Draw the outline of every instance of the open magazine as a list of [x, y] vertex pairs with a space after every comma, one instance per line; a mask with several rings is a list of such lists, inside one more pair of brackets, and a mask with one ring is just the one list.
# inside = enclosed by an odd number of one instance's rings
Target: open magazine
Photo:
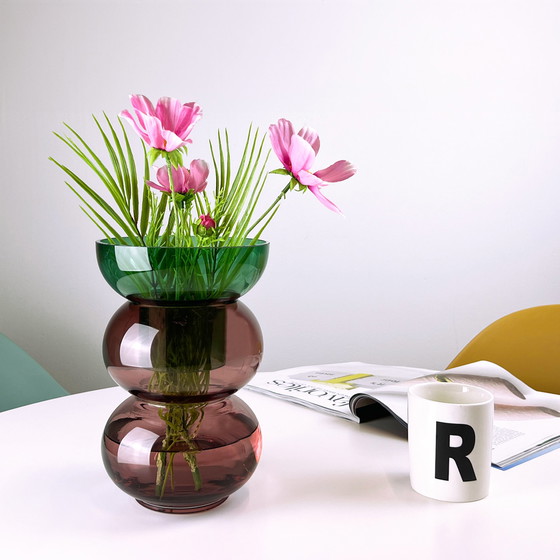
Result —
[[493, 465], [501, 469], [506, 469], [560, 446], [560, 395], [539, 392], [532, 389], [504, 369], [494, 363], [483, 361], [447, 370], [441, 371], [395, 366], [386, 366], [355, 362], [298, 367], [271, 373], [259, 372], [246, 388], [291, 401], [358, 422], [370, 420], [391, 414], [406, 427], [407, 417], [407, 389], [414, 384], [437, 381], [466, 383], [484, 388], [493, 393], [495, 405], [494, 434], [492, 457]]

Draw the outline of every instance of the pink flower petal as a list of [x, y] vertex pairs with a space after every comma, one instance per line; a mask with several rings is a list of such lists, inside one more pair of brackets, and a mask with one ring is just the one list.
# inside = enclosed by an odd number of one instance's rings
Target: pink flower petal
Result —
[[342, 181], [347, 179], [355, 174], [356, 170], [350, 162], [343, 160], [341, 160], [322, 170], [316, 171], [315, 175], [320, 178], [329, 183]]
[[[188, 189], [188, 185], [190, 178], [189, 170], [184, 167], [180, 167], [176, 168], [172, 167], [171, 171], [173, 183], [173, 192], [184, 194]], [[171, 193], [171, 188], [169, 178], [169, 172], [167, 166], [162, 166], [157, 171], [156, 176], [158, 181], [161, 186], [160, 190], [164, 190]]]
[[146, 97], [141, 95], [132, 95], [130, 97], [136, 119], [138, 123], [138, 128], [142, 130], [146, 133], [147, 129], [146, 121], [145, 117], [154, 117], [155, 115], [154, 109], [152, 104], [150, 100]]
[[294, 174], [296, 178], [301, 184], [309, 187], [311, 186], [318, 187], [327, 185], [327, 183], [323, 181], [315, 175], [310, 172], [305, 170], [302, 170], [295, 174]]
[[157, 170], [156, 175], [158, 182], [168, 190], [170, 186], [167, 166], [162, 166]]
[[161, 122], [164, 129], [171, 131], [175, 131], [176, 127], [175, 125], [181, 112], [182, 104], [176, 99], [168, 97], [162, 97], [158, 100], [155, 111], [155, 114]]
[[320, 146], [320, 142], [319, 137], [317, 133], [314, 129], [307, 127], [301, 129], [297, 134], [309, 143], [313, 149], [317, 156]]
[[199, 218], [201, 222], [201, 225], [207, 229], [214, 228], [216, 225], [216, 223], [210, 215], [201, 215]]
[[145, 129], [139, 127], [134, 119], [128, 110], [124, 110], [119, 113], [120, 117], [128, 121], [138, 135], [147, 143], [149, 143], [149, 137], [145, 130]]
[[190, 188], [190, 182], [191, 176], [190, 171], [184, 167], [180, 167], [172, 170], [173, 178], [176, 185], [176, 191], [183, 194], [187, 192]]
[[171, 131], [184, 141], [186, 140], [195, 124], [202, 116], [202, 109], [195, 103], [188, 103], [183, 105], [176, 99], [168, 97], [163, 97], [158, 100], [156, 108], [156, 115], [161, 121], [164, 129]]
[[182, 105], [176, 121], [174, 131], [180, 138], [185, 139], [191, 132], [195, 124], [202, 116], [202, 110], [200, 106], [193, 102]]
[[341, 210], [333, 203], [324, 196], [321, 192], [319, 187], [315, 186], [309, 186], [308, 188], [316, 197], [321, 203], [329, 209], [337, 213], [342, 215]]
[[291, 165], [291, 170], [294, 174], [298, 174], [301, 170], [309, 171], [313, 165], [315, 158], [315, 153], [310, 144], [299, 135], [293, 135], [291, 139], [288, 155]]
[[293, 125], [288, 119], [280, 119], [277, 124], [270, 125], [269, 130], [269, 134], [273, 150], [285, 168], [289, 171], [291, 171], [290, 159], [288, 153], [291, 142], [291, 139], [294, 134]]
[[168, 152], [171, 152], [183, 146], [188, 143], [193, 142], [189, 139], [183, 140], [173, 132], [168, 130], [162, 130], [162, 147], [160, 148]]
[[209, 173], [209, 169], [207, 164], [204, 160], [196, 159], [191, 162], [190, 173], [189, 188], [197, 192], [201, 192], [206, 188], [207, 184], [207, 180]]
[[135, 110], [148, 115], [155, 116], [156, 114], [153, 105], [149, 99], [145, 96], [141, 95], [130, 95], [130, 100], [132, 105]]
[[146, 184], [151, 187], [160, 191], [165, 192], [170, 192], [170, 189], [157, 184], [151, 181], [146, 181]]
[[131, 101], [134, 111], [135, 119], [128, 110], [121, 112], [121, 116], [130, 122], [134, 129], [148, 145], [154, 148], [171, 152], [192, 141], [186, 138], [202, 114], [201, 108], [193, 102], [183, 105], [176, 99], [168, 97], [160, 98], [155, 109], [147, 97], [140, 95], [131, 95]]
[[148, 137], [147, 143], [153, 148], [160, 149], [166, 149], [166, 143], [163, 135], [163, 131], [161, 123], [158, 118], [149, 115], [145, 115], [144, 118], [146, 130], [146, 133]]

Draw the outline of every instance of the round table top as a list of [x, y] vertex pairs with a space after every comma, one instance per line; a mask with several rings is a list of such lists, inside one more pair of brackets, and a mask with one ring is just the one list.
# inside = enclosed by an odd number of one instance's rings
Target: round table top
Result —
[[168, 515], [144, 509], [114, 485], [105, 472], [100, 455], [101, 432], [108, 416], [129, 395], [120, 388], [109, 388], [55, 399], [0, 413], [0, 432], [2, 439], [0, 521], [2, 556], [17, 559], [53, 557], [65, 559], [156, 557], [183, 555], [207, 560], [229, 558], [258, 559], [324, 559], [381, 554], [390, 558], [438, 559], [555, 557], [557, 553], [555, 508], [560, 491], [560, 451], [552, 452], [504, 472], [492, 468], [490, 495], [481, 501], [468, 503], [441, 503], [414, 493], [409, 484], [406, 433], [391, 417], [360, 425], [243, 389], [238, 395], [254, 409], [263, 430], [263, 453], [258, 469], [246, 485], [217, 508], [200, 514]]

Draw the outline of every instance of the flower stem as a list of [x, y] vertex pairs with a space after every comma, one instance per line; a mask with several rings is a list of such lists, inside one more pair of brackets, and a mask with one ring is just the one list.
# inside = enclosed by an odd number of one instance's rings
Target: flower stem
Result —
[[175, 190], [172, 173], [172, 165], [169, 154], [166, 151], [165, 157], [168, 175], [169, 181], [172, 204], [172, 207], [175, 219], [176, 239], [182, 239], [179, 228], [181, 223], [175, 192]]
[[247, 235], [267, 216], [273, 211], [290, 190], [292, 183], [292, 179], [282, 190], [276, 199], [264, 213], [247, 229]]

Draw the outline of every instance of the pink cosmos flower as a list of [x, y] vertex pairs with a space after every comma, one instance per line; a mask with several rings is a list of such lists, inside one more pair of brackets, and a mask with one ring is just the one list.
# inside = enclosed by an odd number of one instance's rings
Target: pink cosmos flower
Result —
[[340, 209], [320, 192], [321, 188], [329, 183], [342, 181], [354, 175], [356, 171], [350, 162], [341, 160], [324, 169], [312, 173], [310, 170], [313, 165], [320, 146], [319, 135], [311, 128], [302, 128], [296, 135], [291, 121], [284, 119], [280, 119], [277, 124], [273, 124], [269, 128], [270, 139], [274, 151], [280, 160], [284, 168], [302, 185], [308, 188], [317, 198], [323, 204], [328, 208], [336, 212], [341, 213]]
[[139, 135], [150, 147], [171, 152], [191, 142], [188, 137], [194, 125], [202, 117], [202, 109], [194, 102], [182, 104], [176, 99], [168, 97], [160, 97], [155, 108], [149, 99], [142, 95], [131, 95], [130, 97], [136, 121], [128, 110], [121, 111], [120, 116], [128, 121]]
[[[206, 188], [209, 171], [207, 163], [199, 158], [191, 162], [190, 170], [185, 167], [172, 168], [171, 172], [172, 174], [174, 192], [184, 194], [189, 191], [200, 192]], [[159, 184], [151, 181], [145, 181], [151, 187], [164, 192], [171, 192], [168, 170], [167, 166], [161, 166], [156, 173]]]
[[210, 215], [201, 215], [199, 218], [203, 227], [207, 229], [215, 228], [216, 227], [216, 223], [212, 218]]

